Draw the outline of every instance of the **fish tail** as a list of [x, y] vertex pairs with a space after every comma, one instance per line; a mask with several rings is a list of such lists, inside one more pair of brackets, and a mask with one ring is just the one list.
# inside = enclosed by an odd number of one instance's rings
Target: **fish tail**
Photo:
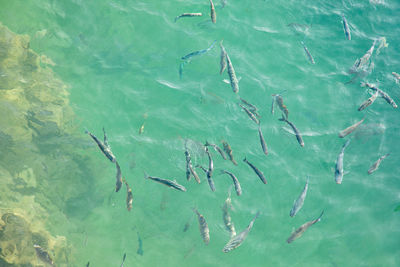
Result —
[[245, 162], [247, 162], [246, 156], [243, 160]]
[[350, 144], [351, 140], [352, 139], [348, 139], [343, 146], [343, 150], [344, 149]]
[[206, 146], [210, 146], [210, 143], [206, 140], [205, 144], [203, 145]]
[[214, 40], [212, 44], [211, 45], [207, 50], [211, 50], [214, 46], [217, 40]]
[[278, 119], [280, 121], [285, 121], [286, 123], [287, 120], [282, 113], [282, 118]]
[[320, 215], [316, 220], [316, 221], [320, 221], [324, 213], [324, 210], [323, 210]]
[[149, 178], [149, 176], [144, 170], [144, 178], [147, 179]]
[[84, 130], [85, 134], [90, 134], [90, 132], [85, 128]]

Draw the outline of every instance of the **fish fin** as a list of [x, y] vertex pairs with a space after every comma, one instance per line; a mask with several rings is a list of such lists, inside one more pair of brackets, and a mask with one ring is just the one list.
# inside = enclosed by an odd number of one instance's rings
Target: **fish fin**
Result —
[[84, 132], [86, 134], [90, 134], [90, 133], [85, 127]]
[[149, 178], [149, 176], [144, 170], [144, 178], [147, 179]]
[[320, 216], [315, 220], [320, 221], [324, 213], [324, 210], [323, 210], [320, 215]]

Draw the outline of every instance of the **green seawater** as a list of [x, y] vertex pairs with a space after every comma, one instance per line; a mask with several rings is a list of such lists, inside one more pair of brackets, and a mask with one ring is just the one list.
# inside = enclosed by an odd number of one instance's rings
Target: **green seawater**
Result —
[[[34, 190], [20, 191], [37, 199], [48, 199], [53, 208], [43, 222], [53, 236], [64, 236], [71, 248], [69, 256], [58, 265], [56, 252], [50, 251], [57, 266], [119, 266], [126, 252], [125, 267], [134, 266], [400, 266], [400, 212], [394, 211], [400, 202], [399, 112], [381, 98], [361, 113], [356, 108], [371, 95], [359, 82], [366, 81], [375, 84], [400, 104], [400, 88], [390, 72], [400, 73], [400, 1], [392, 0], [295, 1], [229, 0], [223, 9], [219, 0], [214, 0], [218, 23], [210, 23], [210, 5], [208, 0], [102, 0], [96, 1], [0, 0], [0, 22], [13, 32], [30, 36], [30, 49], [40, 55], [45, 55], [56, 64], [50, 68], [67, 87], [70, 106], [74, 114], [68, 127], [74, 138], [63, 139], [58, 136], [46, 136], [38, 153], [52, 156], [54, 173], [35, 179], [44, 181]], [[185, 181], [185, 139], [189, 145], [194, 165], [208, 166], [208, 159], [200, 147], [207, 140], [222, 147], [221, 140], [226, 140], [232, 148], [238, 167], [223, 159], [213, 149], [215, 192], [211, 192], [203, 171], [196, 169], [203, 182]], [[262, 212], [247, 238], [240, 247], [228, 253], [221, 252], [230, 237], [223, 223], [221, 210], [232, 183], [228, 176], [218, 174], [223, 169], [233, 172], [241, 183], [243, 194], [238, 197], [232, 188], [232, 218], [237, 232], [244, 230], [257, 212]], [[85, 128], [102, 140], [102, 126], [106, 129], [111, 147], [133, 192], [133, 208], [129, 213], [126, 208], [126, 188], [115, 194], [115, 167], [84, 132]], [[373, 72], [345, 85], [353, 77], [347, 73], [356, 59], [362, 57], [378, 37], [385, 37], [390, 46], [372, 54]], [[218, 43], [222, 40], [234, 66], [240, 87], [239, 94], [234, 94], [229, 84], [223, 82], [229, 74], [219, 74], [220, 49]], [[300, 147], [289, 126], [278, 120], [282, 114], [277, 106], [271, 115], [271, 95], [284, 91], [282, 97], [289, 111], [289, 118], [302, 134], [306, 146]], [[259, 108], [261, 127], [268, 146], [269, 156], [263, 155], [258, 136], [258, 127], [238, 105], [240, 96]], [[342, 184], [336, 184], [334, 177], [335, 161], [346, 139], [352, 139], [344, 154], [344, 176]], [[187, 192], [180, 192], [143, 178], [145, 172], [153, 176], [174, 179], [187, 188]], [[203, 214], [210, 229], [210, 243], [206, 247], [201, 238], [193, 207]], [[289, 217], [289, 211], [305, 184], [308, 175], [310, 180], [304, 206], [294, 218]], [[324, 211], [322, 219], [291, 244], [285, 242], [292, 232], [306, 222], [317, 218]], [[207, 48], [216, 39], [215, 47], [184, 66], [182, 77], [179, 77], [180, 58], [191, 52]], [[265, 186], [250, 168], [241, 160], [245, 157], [263, 171], [268, 182]], [[365, 117], [365, 121], [356, 131], [343, 139], [338, 137], [339, 132]], [[374, 174], [368, 175], [367, 170], [381, 155], [391, 152]], [[182, 18], [175, 23], [174, 18], [183, 12], [203, 12], [203, 17]], [[343, 13], [350, 25], [352, 40], [346, 40], [342, 22]], [[314, 66], [309, 61], [300, 41], [305, 43], [315, 61]], [[81, 151], [72, 164], [63, 156], [73, 154], [74, 149]], [[5, 155], [1, 155], [1, 166], [12, 166]], [[139, 254], [138, 234], [142, 242], [143, 255]], [[286, 25], [298, 22], [297, 31]], [[189, 220], [190, 228], [184, 233], [183, 228]], [[1, 201], [1, 209], [10, 205]], [[25, 164], [22, 156], [15, 160]], [[144, 132], [138, 133], [144, 123]]]

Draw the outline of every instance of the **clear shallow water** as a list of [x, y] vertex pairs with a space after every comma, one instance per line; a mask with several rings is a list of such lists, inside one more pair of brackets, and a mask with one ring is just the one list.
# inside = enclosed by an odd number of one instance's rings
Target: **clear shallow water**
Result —
[[[346, 74], [349, 67], [369, 49], [375, 37], [385, 36], [389, 45], [377, 56], [373, 54], [375, 69], [365, 80], [376, 83], [399, 103], [400, 90], [390, 73], [399, 71], [399, 19], [400, 3], [388, 0], [382, 6], [363, 1], [321, 2], [299, 1], [229, 1], [223, 10], [216, 0], [217, 25], [208, 22], [209, 5], [208, 1], [99, 1], [91, 3], [80, 1], [38, 1], [1, 1], [0, 21], [14, 32], [31, 36], [30, 47], [38, 53], [46, 55], [57, 64], [52, 69], [69, 88], [71, 105], [76, 115], [76, 133], [82, 135], [88, 148], [83, 156], [93, 160], [92, 171], [81, 175], [83, 180], [87, 177], [89, 190], [59, 207], [69, 218], [58, 230], [56, 222], [52, 223], [53, 234], [62, 233], [73, 246], [70, 266], [83, 266], [88, 261], [94, 266], [119, 266], [123, 253], [127, 253], [126, 266], [399, 266], [399, 213], [392, 212], [400, 200], [398, 139], [399, 123], [398, 111], [379, 99], [363, 113], [356, 109], [370, 95], [357, 83], [344, 85], [352, 77]], [[231, 215], [238, 232], [245, 228], [257, 211], [261, 213], [248, 237], [241, 247], [225, 255], [221, 250], [230, 237], [223, 224], [221, 209], [231, 183], [227, 176], [215, 176], [216, 193], [211, 192], [204, 178], [201, 185], [185, 182], [185, 162], [183, 143], [185, 137], [198, 142], [227, 140], [233, 149], [239, 167], [213, 153], [216, 172], [223, 168], [233, 171], [242, 183], [243, 196], [232, 195], [234, 210]], [[256, 126], [237, 105], [238, 98], [222, 80], [228, 78], [227, 74], [219, 75], [219, 47], [215, 48], [185, 66], [181, 80], [178, 71], [181, 57], [193, 51], [207, 48], [213, 40], [222, 40], [240, 79], [240, 96], [259, 107], [261, 115], [261, 125], [270, 153], [266, 158], [260, 147]], [[83, 132], [86, 127], [100, 138], [103, 125], [108, 133], [109, 141], [134, 194], [133, 209], [127, 213], [125, 205], [125, 188], [114, 194], [115, 170]], [[337, 137], [339, 131], [364, 117], [363, 128], [349, 136], [353, 139], [345, 153], [343, 185], [334, 183], [334, 164], [344, 140]], [[303, 134], [305, 147], [301, 148], [287, 126], [278, 121], [281, 112], [270, 115], [271, 94], [287, 90], [283, 96], [290, 113], [290, 119]], [[205, 216], [210, 228], [211, 241], [208, 246], [203, 245], [195, 217], [188, 232], [182, 232], [184, 225], [192, 216], [194, 205]], [[143, 170], [154, 176], [173, 178], [187, 187], [188, 192], [182, 193], [143, 179]], [[291, 244], [285, 242], [293, 230], [305, 222], [317, 217], [323, 209], [325, 213], [322, 221], [311, 227], [302, 237]], [[295, 218], [289, 218], [290, 208], [304, 186], [307, 174], [310, 178], [309, 191], [303, 207]], [[264, 185], [242, 160], [245, 156], [265, 173], [269, 184]], [[367, 169], [379, 156], [388, 152], [392, 152], [375, 174], [367, 176]], [[312, 25], [307, 34], [295, 34], [288, 26], [289, 22]], [[352, 41], [345, 40], [340, 13], [345, 14], [352, 31]], [[76, 185], [64, 178], [57, 181], [57, 194], [66, 194], [62, 188], [73, 190]], [[182, 12], [203, 12], [202, 18], [183, 18], [174, 23], [173, 19]], [[301, 45], [303, 39], [317, 64], [310, 64]], [[143, 240], [143, 256], [136, 253], [138, 246], [137, 231]], [[196, 162], [207, 165], [206, 158], [198, 155]], [[142, 136], [137, 133], [144, 121], [145, 127]]]

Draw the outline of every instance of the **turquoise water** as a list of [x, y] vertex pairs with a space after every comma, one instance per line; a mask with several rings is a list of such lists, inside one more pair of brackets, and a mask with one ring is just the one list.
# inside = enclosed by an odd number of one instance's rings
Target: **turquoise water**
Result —
[[[400, 201], [399, 158], [399, 112], [380, 98], [363, 112], [357, 111], [358, 106], [371, 95], [358, 83], [363, 80], [376, 84], [396, 101], [400, 101], [400, 89], [390, 72], [399, 72], [400, 2], [386, 0], [382, 5], [366, 1], [264, 1], [260, 0], [240, 1], [228, 0], [224, 8], [215, 0], [217, 24], [209, 22], [209, 1], [44, 1], [1, 1], [0, 21], [14, 33], [30, 35], [30, 48], [37, 53], [49, 57], [55, 64], [53, 71], [68, 87], [70, 104], [75, 114], [72, 128], [79, 141], [68, 144], [82, 150], [82, 166], [89, 162], [86, 172], [61, 173], [47, 194], [65, 217], [50, 218], [48, 224], [52, 234], [65, 236], [72, 248], [70, 260], [60, 266], [84, 266], [90, 260], [90, 266], [120, 266], [123, 254], [127, 254], [125, 266], [400, 266], [400, 213], [393, 211]], [[219, 75], [219, 46], [185, 64], [181, 80], [178, 73], [182, 55], [206, 48], [215, 40], [222, 40], [240, 80], [239, 95], [259, 108], [261, 126], [270, 154], [265, 157], [260, 146], [257, 127], [237, 105], [239, 98], [223, 80], [228, 78], [228, 74]], [[216, 193], [211, 191], [201, 170], [202, 184], [185, 181], [184, 139], [189, 141], [194, 162], [207, 166], [209, 160], [199, 148], [207, 140], [222, 146], [221, 140], [228, 141], [239, 164], [235, 166], [213, 151]], [[231, 182], [227, 176], [217, 175], [220, 169], [230, 170], [237, 176], [244, 192], [239, 198], [232, 192], [232, 219], [238, 232], [244, 230], [257, 211], [262, 211], [249, 235], [240, 247], [226, 254], [221, 250], [230, 238], [224, 227], [221, 208], [226, 198]], [[115, 194], [115, 168], [84, 133], [85, 128], [101, 138], [103, 125], [107, 131], [110, 145], [133, 192], [133, 208], [129, 213], [125, 207], [126, 188]], [[364, 55], [378, 37], [386, 37], [389, 46], [371, 57], [375, 67], [371, 74], [350, 84], [344, 84], [352, 78], [347, 72], [356, 59]], [[353, 139], [345, 152], [344, 163], [345, 174], [341, 185], [336, 184], [334, 178], [335, 161], [344, 142], [337, 133], [365, 117], [365, 121], [358, 130], [344, 139]], [[277, 120], [281, 116], [278, 108], [271, 114], [271, 95], [283, 91], [282, 96], [290, 113], [289, 118], [302, 133], [305, 144], [304, 148], [299, 146], [289, 126]], [[144, 171], [154, 176], [175, 179], [187, 188], [185, 194], [142, 178]], [[196, 207], [204, 216], [210, 228], [210, 242], [207, 247], [202, 241], [191, 207]], [[301, 238], [290, 244], [285, 243], [293, 230], [316, 217], [325, 210], [322, 220], [307, 230]], [[303, 207], [294, 218], [289, 217], [289, 211], [304, 186], [308, 174], [310, 178], [309, 190]], [[245, 157], [265, 173], [268, 185], [262, 184], [252, 170], [241, 161]], [[374, 161], [387, 152], [391, 154], [374, 174], [368, 175], [367, 170]], [[350, 23], [352, 41], [345, 40], [341, 16], [342, 12]], [[203, 12], [203, 18], [181, 18], [174, 24], [174, 17], [185, 12]], [[317, 64], [310, 64], [300, 42], [304, 41]], [[292, 31], [288, 23], [307, 24], [304, 31]], [[138, 254], [138, 232], [143, 242], [143, 255]], [[67, 191], [82, 191], [77, 197], [69, 198]], [[72, 181], [83, 180], [86, 187], [83, 191], [79, 184]], [[190, 230], [183, 232], [186, 221], [191, 221]], [[52, 145], [56, 146], [61, 142], [55, 138]], [[139, 135], [139, 129], [144, 123], [144, 131]]]

